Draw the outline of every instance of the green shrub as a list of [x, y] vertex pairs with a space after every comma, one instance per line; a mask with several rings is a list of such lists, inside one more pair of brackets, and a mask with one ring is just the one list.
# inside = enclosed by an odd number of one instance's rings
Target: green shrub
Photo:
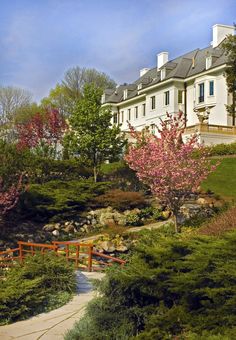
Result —
[[142, 221], [139, 215], [140, 214], [131, 214], [133, 213], [129, 214], [126, 217], [126, 224], [129, 226], [138, 226], [142, 225]]
[[64, 181], [56, 180], [41, 184], [32, 184], [27, 192], [22, 195], [20, 202], [20, 211], [35, 220], [46, 220], [56, 215], [60, 215], [60, 218], [74, 216], [78, 212], [84, 210], [92, 200], [95, 197], [104, 193], [107, 189], [111, 187], [111, 183], [94, 183], [88, 180], [74, 181]]
[[73, 331], [69, 333], [66, 339], [74, 340], [78, 339], [83, 340], [92, 339], [101, 340], [105, 338], [110, 339], [140, 339], [151, 340], [181, 338], [188, 339], [187, 334], [191, 335], [194, 340], [194, 333], [204, 338], [204, 334], [209, 335], [209, 339], [218, 339], [221, 334], [227, 339], [232, 339], [233, 329], [236, 323], [236, 254], [235, 249], [236, 231], [226, 235], [222, 238], [175, 235], [171, 237], [166, 236], [160, 231], [146, 231], [133, 254], [124, 268], [112, 268], [98, 288], [101, 295], [90, 304], [82, 321], [77, 324]]
[[1, 282], [0, 301], [0, 316], [1, 324], [8, 323], [27, 318], [33, 315], [56, 308], [69, 301], [76, 289], [76, 280], [74, 270], [71, 265], [67, 264], [63, 258], [58, 257], [54, 254], [45, 254], [43, 258], [41, 254], [33, 256], [35, 257], [30, 256], [26, 259], [23, 266], [19, 265], [16, 265], [7, 272], [5, 279]]
[[102, 164], [101, 168], [100, 177], [101, 178], [106, 181], [111, 181], [113, 182], [115, 187], [122, 190], [131, 191], [146, 191], [148, 190], [146, 186], [139, 181], [137, 177], [135, 172], [131, 169], [128, 166], [124, 161], [119, 161], [121, 162], [117, 162], [106, 164]]
[[229, 144], [219, 144], [209, 147], [208, 147], [210, 155], [213, 156], [231, 155], [235, 155], [236, 153], [236, 142]]
[[129, 209], [137, 208], [141, 208], [145, 206], [146, 205], [145, 198], [143, 194], [139, 192], [131, 192], [125, 191], [127, 192], [117, 189], [112, 189], [114, 190], [110, 190], [104, 194], [99, 196], [95, 198], [95, 201], [98, 206], [104, 207], [111, 206], [116, 209], [123, 211]]

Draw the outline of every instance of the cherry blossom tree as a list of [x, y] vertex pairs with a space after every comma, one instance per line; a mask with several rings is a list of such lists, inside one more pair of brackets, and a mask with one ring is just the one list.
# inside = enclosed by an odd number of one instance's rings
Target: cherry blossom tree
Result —
[[33, 149], [37, 153], [45, 157], [51, 157], [55, 158], [57, 154], [59, 144], [62, 139], [67, 128], [67, 125], [64, 119], [57, 109], [50, 109], [45, 112], [41, 113], [37, 113], [27, 121], [21, 124], [17, 124], [18, 140], [18, 147], [21, 149], [28, 148]]
[[132, 126], [130, 126], [131, 135], [136, 142], [129, 145], [125, 159], [131, 169], [135, 170], [139, 179], [150, 187], [153, 194], [172, 211], [175, 222], [175, 227], [176, 233], [180, 231], [177, 218], [179, 214], [180, 207], [189, 196], [192, 193], [197, 190], [200, 184], [216, 166], [211, 165], [211, 161], [207, 159], [208, 154], [203, 145], [199, 144], [197, 134], [193, 135], [183, 143], [182, 135], [184, 131], [185, 121], [184, 115], [180, 112], [177, 116], [168, 114], [166, 120], [161, 120], [157, 136], [154, 135], [147, 129], [141, 132], [136, 132]]
[[19, 199], [21, 193], [23, 189], [22, 181], [23, 177], [22, 173], [19, 177], [18, 181], [16, 184], [12, 184], [8, 189], [4, 188], [4, 185], [3, 180], [0, 176], [0, 219], [8, 212], [13, 209], [16, 205]]

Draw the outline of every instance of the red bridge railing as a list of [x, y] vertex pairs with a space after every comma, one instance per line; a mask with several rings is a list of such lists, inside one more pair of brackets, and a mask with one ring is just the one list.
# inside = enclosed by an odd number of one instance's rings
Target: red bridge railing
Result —
[[126, 261], [121, 259], [97, 252], [93, 250], [93, 244], [88, 244], [80, 243], [72, 241], [54, 241], [50, 244], [31, 243], [19, 241], [18, 244], [18, 248], [6, 250], [7, 251], [0, 252], [0, 267], [9, 267], [15, 264], [17, 261], [23, 264], [26, 256], [38, 254], [43, 255], [48, 252], [55, 252], [59, 256], [63, 256], [67, 262], [71, 261], [74, 262], [76, 269], [91, 271], [98, 271], [110, 266], [114, 263], [116, 263], [120, 265], [124, 265]]

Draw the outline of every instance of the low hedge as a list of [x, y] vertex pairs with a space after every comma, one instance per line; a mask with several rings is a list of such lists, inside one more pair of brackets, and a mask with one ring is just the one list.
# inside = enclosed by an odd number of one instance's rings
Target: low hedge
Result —
[[43, 258], [41, 254], [33, 256], [28, 256], [25, 261], [23, 267], [19, 264], [11, 268], [6, 274], [5, 278], [1, 281], [0, 300], [0, 324], [5, 324], [28, 318], [32, 316], [52, 309], [57, 308], [70, 300], [76, 288], [76, 279], [73, 267], [66, 263], [65, 259], [59, 257], [54, 254], [45, 254]]
[[235, 143], [225, 144], [218, 144], [207, 148], [209, 152], [210, 156], [215, 156], [232, 155], [236, 155], [236, 141]]

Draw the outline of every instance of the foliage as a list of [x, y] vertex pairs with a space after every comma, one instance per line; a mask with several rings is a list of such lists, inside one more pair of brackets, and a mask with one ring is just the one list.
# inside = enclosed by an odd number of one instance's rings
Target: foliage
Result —
[[138, 226], [142, 225], [142, 221], [139, 214], [131, 213], [127, 215], [126, 218], [126, 225], [131, 226]]
[[160, 231], [146, 231], [129, 261], [124, 268], [113, 268], [108, 272], [106, 277], [98, 287], [100, 294], [88, 307], [85, 316], [65, 338], [70, 340], [79, 339], [83, 340], [92, 339], [100, 340], [105, 338], [112, 339], [166, 339], [179, 338], [190, 333], [192, 337], [196, 334], [203, 339], [205, 334], [213, 335], [226, 334], [232, 334], [231, 329], [235, 327], [236, 317], [235, 309], [236, 293], [236, 255], [235, 250], [236, 232], [228, 234], [221, 238], [192, 236], [187, 234], [176, 234], [168, 237]]
[[215, 216], [210, 222], [202, 226], [199, 230], [200, 234], [207, 235], [219, 236], [224, 233], [233, 229], [236, 229], [236, 206], [233, 206], [219, 215]]
[[95, 199], [96, 205], [104, 207], [111, 206], [116, 209], [119, 210], [123, 211], [129, 209], [137, 208], [141, 208], [145, 206], [146, 204], [145, 199], [142, 193], [138, 192], [126, 192], [118, 189], [114, 189], [108, 191], [104, 194], [97, 197]]
[[70, 95], [68, 89], [64, 86], [60, 84], [57, 84], [54, 88], [50, 90], [49, 96], [42, 99], [41, 102], [42, 107], [46, 108], [47, 109], [57, 109], [62, 116], [64, 117], [68, 116], [72, 113], [76, 103]]
[[24, 266], [16, 265], [7, 272], [5, 279], [1, 282], [0, 301], [0, 306], [1, 324], [9, 323], [24, 319], [36, 314], [56, 308], [65, 303], [70, 299], [76, 287], [76, 281], [74, 271], [71, 265], [67, 264], [64, 259], [52, 254], [45, 254], [44, 257], [40, 254], [34, 256], [30, 256], [24, 261]]
[[66, 135], [64, 146], [69, 149], [90, 166], [92, 166], [94, 171], [94, 181], [96, 182], [100, 167], [103, 162], [107, 160], [114, 160], [118, 158], [121, 153], [124, 143], [123, 139], [121, 138], [119, 126], [112, 126], [111, 122], [112, 114], [110, 108], [102, 108], [100, 102], [102, 91], [93, 85], [87, 85], [84, 86], [84, 97], [79, 101], [76, 109], [70, 118], [70, 123], [71, 131]]
[[232, 104], [228, 105], [226, 105], [226, 108], [230, 116], [232, 116], [232, 125], [235, 125], [236, 121], [235, 122], [236, 116], [236, 36], [234, 35], [229, 35], [225, 40], [222, 45], [224, 52], [227, 57], [227, 66], [225, 71], [225, 75], [229, 93], [232, 94]]
[[[220, 159], [220, 164], [217, 168], [215, 172], [211, 173], [207, 178], [201, 185], [201, 186], [205, 191], [209, 190], [214, 192], [214, 193], [219, 195], [225, 199], [229, 200], [234, 199], [236, 199], [236, 177], [231, 175], [235, 173], [236, 173], [236, 158], [226, 158], [224, 159]], [[212, 164], [215, 164], [219, 161], [216, 159], [217, 160], [212, 160]]]
[[[215, 167], [206, 159], [207, 153], [203, 146], [197, 143], [198, 137], [196, 134], [191, 136], [184, 144], [182, 140], [182, 135], [184, 131], [185, 119], [181, 111], [177, 117], [167, 114], [167, 119], [161, 122], [161, 129], [158, 130], [160, 136], [155, 136], [148, 130], [138, 133], [130, 125], [131, 131], [131, 135], [136, 139], [136, 144], [131, 144], [125, 157], [125, 159], [131, 168], [136, 171], [139, 179], [150, 187], [154, 195], [172, 211], [175, 217], [176, 227], [176, 231], [179, 231], [177, 220], [180, 207], [189, 195], [198, 188], [200, 184]], [[200, 157], [197, 158], [193, 155], [197, 147]]]
[[212, 156], [216, 156], [231, 155], [235, 155], [236, 153], [236, 143], [225, 144], [221, 143], [223, 144], [218, 144], [210, 147], [206, 147], [209, 152], [209, 155]]
[[20, 195], [23, 190], [22, 183], [22, 181], [23, 175], [20, 175], [20, 176], [17, 183], [12, 185], [7, 189], [4, 188], [4, 183], [2, 178], [0, 176], [0, 218], [15, 207], [19, 200]]
[[44, 157], [55, 158], [58, 156], [58, 148], [66, 129], [67, 129], [67, 125], [63, 117], [59, 113], [57, 109], [51, 109], [44, 112], [39, 112], [37, 113], [27, 121], [17, 125], [18, 141], [18, 145], [19, 149], [23, 149], [27, 148], [32, 149], [35, 153]]
[[120, 161], [108, 163], [103, 163], [101, 166], [100, 176], [102, 180], [111, 181], [114, 183], [114, 186], [120, 189], [128, 191], [147, 191], [147, 187], [141, 182], [138, 179], [135, 172], [122, 160]]
[[40, 184], [32, 184], [27, 192], [22, 195], [20, 202], [21, 215], [25, 215], [35, 220], [44, 221], [56, 215], [58, 219], [68, 218], [72, 216], [76, 216], [78, 212], [86, 209], [96, 195], [102, 195], [107, 189], [111, 187], [111, 184], [106, 182], [100, 183], [94, 183], [88, 180], [73, 180], [69, 181], [55, 180]]

